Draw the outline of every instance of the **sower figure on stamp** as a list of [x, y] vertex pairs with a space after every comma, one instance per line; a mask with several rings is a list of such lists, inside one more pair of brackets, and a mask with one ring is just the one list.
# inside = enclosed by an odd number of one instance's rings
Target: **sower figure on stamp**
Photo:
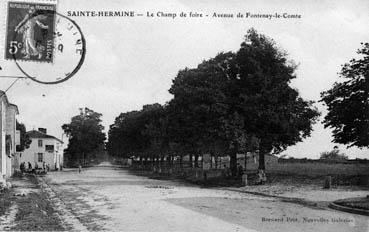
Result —
[[35, 9], [32, 5], [29, 9], [28, 14], [26, 14], [23, 20], [15, 27], [15, 31], [19, 33], [22, 33], [23, 42], [23, 46], [22, 53], [25, 54], [24, 58], [28, 59], [32, 56], [37, 56], [39, 60], [40, 59], [42, 58], [42, 51], [44, 51], [45, 47], [37, 43], [34, 37], [35, 31], [35, 26], [37, 25], [43, 29], [49, 29], [48, 25], [43, 24], [40, 20], [46, 19], [48, 17], [44, 15], [39, 15], [35, 16]]

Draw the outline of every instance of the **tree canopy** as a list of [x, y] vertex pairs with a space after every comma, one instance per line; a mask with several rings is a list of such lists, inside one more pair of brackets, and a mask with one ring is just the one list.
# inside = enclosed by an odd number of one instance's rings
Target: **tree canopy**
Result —
[[350, 147], [355, 146], [360, 148], [369, 147], [369, 64], [369, 43], [362, 43], [362, 47], [357, 52], [360, 58], [356, 59], [352, 59], [347, 63], [343, 65], [339, 75], [342, 80], [341, 82], [335, 82], [332, 88], [321, 93], [321, 101], [328, 107], [328, 112], [323, 121], [325, 127], [333, 128], [333, 142], [344, 144]]
[[236, 168], [236, 153], [260, 150], [259, 168], [264, 169], [264, 154], [274, 151], [278, 152], [310, 135], [312, 128], [319, 114], [312, 101], [305, 100], [300, 97], [298, 91], [290, 86], [290, 82], [295, 76], [296, 65], [287, 59], [287, 54], [277, 47], [272, 39], [257, 33], [254, 29], [250, 29], [247, 33], [238, 52], [222, 52], [214, 57], [204, 61], [194, 68], [184, 68], [178, 72], [169, 91], [173, 95], [173, 99], [163, 106], [155, 104], [158, 111], [150, 110], [133, 111], [121, 114], [110, 127], [109, 134], [109, 146], [110, 152], [120, 153], [145, 151], [156, 154], [158, 150], [152, 150], [153, 143], [160, 148], [160, 153], [164, 152], [177, 155], [210, 153], [218, 155], [229, 155], [231, 159], [231, 169]]
[[163, 114], [163, 107], [159, 104], [155, 104], [151, 105], [145, 105], [141, 111], [133, 111], [125, 113], [121, 113], [115, 120], [114, 124], [110, 125], [109, 136], [109, 140], [107, 144], [107, 149], [111, 155], [116, 156], [130, 157], [136, 155], [150, 156], [154, 154], [154, 152], [163, 147], [163, 141], [166, 135], [160, 130], [162, 129], [161, 125], [162, 121], [161, 117]]
[[298, 91], [290, 86], [291, 79], [296, 78], [295, 73], [296, 65], [287, 59], [287, 54], [276, 46], [275, 42], [271, 39], [263, 35], [259, 34], [252, 28], [245, 37], [245, 41], [241, 45], [236, 57], [239, 78], [237, 78], [235, 85], [235, 105], [239, 114], [245, 117], [245, 131], [258, 139], [260, 152], [259, 168], [264, 169], [264, 154], [272, 151], [279, 152], [309, 136], [312, 130], [312, 124], [316, 122], [319, 114], [312, 101], [306, 101], [300, 97]]
[[67, 156], [68, 154], [71, 162], [85, 163], [88, 158], [91, 158], [91, 156], [94, 152], [99, 150], [103, 151], [104, 147], [104, 143], [106, 136], [103, 130], [104, 128], [101, 124], [101, 120], [102, 114], [96, 112], [88, 108], [81, 109], [79, 114], [71, 118], [71, 122], [67, 124], [61, 126], [69, 140], [68, 146], [66, 150]]
[[24, 124], [17, 121], [16, 122], [16, 130], [19, 130], [20, 132], [20, 145], [18, 145], [16, 146], [16, 150], [17, 152], [21, 152], [28, 148], [29, 148], [30, 145], [32, 141], [29, 137], [26, 132], [26, 128]]

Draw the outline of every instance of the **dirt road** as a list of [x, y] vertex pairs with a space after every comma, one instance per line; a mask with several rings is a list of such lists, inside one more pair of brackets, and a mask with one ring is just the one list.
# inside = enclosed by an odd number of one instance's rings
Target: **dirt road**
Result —
[[76, 169], [50, 173], [44, 180], [48, 187], [56, 208], [69, 226], [78, 230], [140, 231], [258, 231], [369, 231], [369, 217], [349, 214], [328, 209], [312, 208], [293, 203], [282, 202], [278, 199], [262, 197], [238, 192], [218, 189], [208, 189], [176, 182], [149, 179], [145, 177], [133, 175], [126, 170], [103, 163], [102, 165], [83, 170], [80, 175]]

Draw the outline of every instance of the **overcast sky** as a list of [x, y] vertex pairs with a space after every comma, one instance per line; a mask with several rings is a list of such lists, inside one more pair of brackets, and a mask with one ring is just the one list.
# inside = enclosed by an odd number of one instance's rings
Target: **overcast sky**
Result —
[[[245, 34], [249, 28], [254, 27], [257, 31], [274, 39], [278, 45], [289, 53], [289, 58], [298, 63], [297, 79], [291, 84], [298, 89], [303, 98], [318, 101], [320, 96], [320, 92], [331, 87], [334, 82], [339, 80], [337, 73], [341, 65], [356, 56], [356, 51], [360, 46], [360, 42], [369, 42], [369, 4], [368, 0], [344, 1], [235, 1], [170, 1], [72, 0], [59, 0], [58, 11], [63, 14], [75, 10], [132, 10], [146, 15], [146, 11], [157, 12], [196, 12], [211, 15], [215, 13], [258, 13], [267, 14], [281, 13], [300, 14], [302, 19], [251, 19], [191, 18], [181, 19], [136, 17], [132, 18], [90, 17], [73, 17], [84, 33], [87, 43], [87, 52], [86, 59], [80, 71], [71, 79], [63, 83], [51, 86], [38, 84], [29, 80], [20, 80], [7, 94], [10, 101], [18, 106], [20, 111], [19, 120], [26, 124], [27, 129], [46, 127], [49, 133], [58, 137], [62, 137], [61, 125], [70, 121], [71, 116], [78, 114], [78, 107], [88, 107], [103, 114], [103, 124], [107, 130], [121, 112], [140, 109], [144, 104], [165, 103], [173, 97], [168, 93], [172, 80], [180, 69], [187, 67], [196, 67], [202, 60], [210, 58], [222, 51], [234, 51], [238, 50]], [[311, 137], [283, 152], [294, 157], [318, 158], [320, 153], [333, 148], [331, 132], [319, 122], [315, 125]], [[0, 60], [2, 68], [0, 75], [16, 75], [20, 74], [13, 62]], [[368, 150], [350, 149], [345, 151], [351, 159], [357, 157], [368, 158]], [[0, 90], [6, 89], [12, 80], [0, 79]], [[320, 104], [316, 106], [325, 114], [325, 108]], [[345, 145], [339, 145], [341, 150], [345, 150]]]

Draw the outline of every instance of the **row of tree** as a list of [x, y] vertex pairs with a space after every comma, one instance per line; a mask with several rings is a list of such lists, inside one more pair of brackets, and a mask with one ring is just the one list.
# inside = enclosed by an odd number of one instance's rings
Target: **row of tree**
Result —
[[[196, 161], [199, 155], [207, 153], [216, 156], [230, 155], [232, 169], [236, 168], [236, 154], [259, 150], [260, 155], [259, 164], [260, 169], [265, 169], [264, 155], [271, 152], [277, 153], [310, 135], [313, 123], [318, 119], [319, 113], [311, 101], [306, 101], [300, 97], [298, 91], [290, 86], [291, 80], [295, 78], [296, 65], [287, 59], [287, 54], [277, 47], [273, 40], [250, 29], [237, 52], [220, 53], [215, 57], [204, 61], [193, 69], [186, 68], [178, 72], [169, 91], [173, 95], [173, 99], [164, 105], [157, 104], [145, 105], [142, 110], [121, 113], [109, 128], [109, 142], [105, 145], [110, 155], [118, 157], [143, 157], [152, 159], [167, 157], [171, 160], [175, 156], [182, 157], [186, 155], [194, 156]], [[333, 129], [333, 142], [361, 148], [369, 146], [369, 43], [362, 43], [362, 48], [357, 51], [359, 58], [351, 60], [343, 66], [339, 74], [343, 81], [334, 83], [333, 87], [321, 93], [321, 101], [327, 105], [328, 112], [323, 121], [325, 126]], [[66, 157], [72, 163], [85, 163], [104, 154], [104, 142], [106, 138], [101, 123], [101, 114], [86, 108], [80, 110], [80, 114], [73, 117], [70, 123], [61, 126], [69, 139]], [[24, 125], [17, 122], [17, 130], [21, 130], [21, 145], [18, 149], [23, 150], [29, 146], [30, 141], [26, 136]], [[322, 153], [322, 158], [326, 159], [339, 156], [338, 149], [331, 152]]]
[[191, 155], [197, 155], [208, 153], [218, 156], [230, 155], [231, 161], [231, 169], [236, 169], [236, 154], [259, 150], [259, 168], [265, 169], [264, 155], [271, 152], [277, 153], [309, 136], [312, 130], [312, 126], [319, 116], [318, 110], [313, 106], [313, 102], [302, 99], [297, 90], [290, 86], [290, 81], [296, 77], [295, 72], [296, 66], [292, 61], [287, 59], [287, 54], [276, 46], [275, 42], [271, 39], [250, 28], [237, 52], [220, 53], [215, 57], [204, 61], [195, 68], [180, 70], [174, 80], [169, 92], [173, 95], [173, 99], [164, 105], [156, 104], [144, 106], [142, 110], [123, 113], [119, 115], [109, 129], [109, 141], [107, 145], [108, 153], [114, 156], [125, 157], [135, 156], [155, 158]]

